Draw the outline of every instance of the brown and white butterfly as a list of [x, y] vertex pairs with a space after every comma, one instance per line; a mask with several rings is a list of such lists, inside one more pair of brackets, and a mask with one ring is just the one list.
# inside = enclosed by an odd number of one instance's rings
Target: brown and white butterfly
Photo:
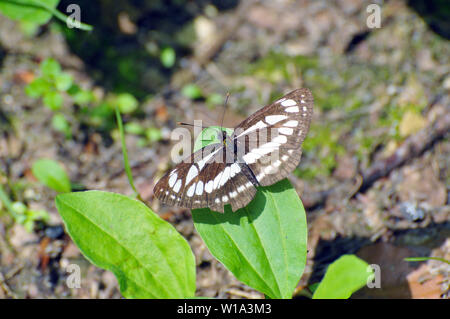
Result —
[[271, 185], [285, 178], [296, 168], [300, 161], [302, 151], [301, 146], [308, 132], [313, 111], [313, 97], [310, 91], [304, 87], [293, 91], [269, 105], [262, 108], [235, 127], [234, 133], [230, 136], [222, 132], [222, 143], [211, 144], [193, 153], [160, 179], [154, 189], [154, 194], [159, 200], [168, 205], [190, 208], [202, 208], [206, 207], [218, 212], [224, 212], [225, 205], [230, 204], [233, 211], [246, 206], [255, 196], [257, 187]]

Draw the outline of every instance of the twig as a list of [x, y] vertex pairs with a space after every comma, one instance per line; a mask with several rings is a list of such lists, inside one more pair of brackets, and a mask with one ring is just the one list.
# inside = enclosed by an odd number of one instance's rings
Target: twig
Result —
[[411, 159], [419, 156], [440, 139], [450, 132], [450, 113], [447, 113], [437, 120], [429, 127], [423, 129], [409, 138], [396, 150], [394, 154], [383, 160], [380, 160], [374, 163], [363, 175], [363, 181], [358, 191], [363, 192], [372, 186], [374, 182], [381, 178], [386, 176], [393, 170], [399, 167]]
[[[351, 193], [353, 198], [359, 193], [365, 191], [371, 187], [377, 180], [386, 176], [393, 170], [401, 166], [410, 160], [421, 155], [437, 141], [445, 137], [450, 131], [450, 113], [447, 113], [434, 122], [431, 126], [426, 127], [414, 135], [410, 137], [396, 150], [394, 154], [387, 158], [374, 163], [366, 172], [362, 173], [362, 181], [359, 186], [353, 189]], [[322, 206], [330, 195], [336, 191], [335, 188], [315, 193], [311, 195], [302, 197], [304, 206], [309, 210], [313, 210]]]

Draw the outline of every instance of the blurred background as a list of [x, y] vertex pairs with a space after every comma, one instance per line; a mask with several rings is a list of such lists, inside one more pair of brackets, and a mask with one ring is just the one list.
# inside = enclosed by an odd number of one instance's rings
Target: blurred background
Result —
[[[311, 129], [305, 142], [302, 161], [290, 177], [306, 209], [309, 229], [307, 266], [297, 291], [321, 279], [327, 266], [343, 254], [353, 253], [382, 269], [380, 289], [361, 289], [353, 298], [449, 298], [450, 266], [440, 261], [406, 262], [405, 257], [431, 256], [450, 259], [450, 205], [449, 201], [450, 127], [450, 5], [448, 1], [361, 1], [357, 0], [313, 1], [270, 0], [73, 1], [43, 0], [37, 2], [70, 16], [69, 5], [78, 4], [81, 21], [93, 27], [91, 31], [67, 27], [64, 17], [53, 16], [38, 6], [24, 8], [7, 1], [0, 0], [0, 298], [121, 298], [114, 275], [89, 264], [66, 233], [53, 201], [58, 191], [96, 189], [132, 195], [123, 166], [119, 136], [113, 109], [118, 105], [124, 121], [129, 156], [136, 185], [142, 197], [160, 216], [174, 225], [189, 242], [196, 256], [198, 295], [222, 298], [258, 298], [263, 296], [238, 282], [209, 252], [195, 230], [188, 210], [161, 205], [153, 196], [155, 181], [174, 165], [170, 159], [170, 134], [178, 121], [189, 122], [200, 119], [207, 125], [219, 124], [226, 92], [231, 92], [224, 123], [231, 128], [263, 106], [295, 88], [307, 87], [314, 93], [315, 107]], [[58, 163], [57, 169], [67, 172], [70, 185], [42, 185], [42, 167], [53, 166]], [[68, 289], [66, 265], [79, 264], [83, 275], [80, 289]], [[378, 21], [376, 7], [367, 7], [374, 2], [381, 11]]]

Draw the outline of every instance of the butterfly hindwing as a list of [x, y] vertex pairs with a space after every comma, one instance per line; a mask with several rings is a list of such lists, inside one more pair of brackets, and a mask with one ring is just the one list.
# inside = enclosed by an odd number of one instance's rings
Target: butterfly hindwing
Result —
[[171, 171], [161, 178], [155, 187], [155, 196], [168, 205], [192, 208], [190, 209], [208, 207], [215, 211], [224, 212], [224, 205], [231, 204], [234, 211], [248, 204], [254, 196], [256, 192], [254, 185], [247, 179], [246, 175], [242, 174], [242, 164], [236, 163], [226, 163], [226, 148], [221, 144], [213, 144], [207, 146], [196, 152], [179, 164]]

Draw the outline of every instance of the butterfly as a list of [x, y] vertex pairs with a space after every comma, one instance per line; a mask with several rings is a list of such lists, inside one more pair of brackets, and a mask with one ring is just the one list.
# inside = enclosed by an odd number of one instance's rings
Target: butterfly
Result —
[[154, 194], [161, 202], [171, 206], [177, 206], [194, 209], [207, 207], [214, 211], [224, 212], [225, 205], [231, 204], [232, 212], [246, 206], [254, 197], [259, 186], [269, 186], [287, 177], [299, 164], [302, 152], [301, 146], [308, 132], [313, 112], [313, 97], [310, 91], [304, 87], [293, 91], [272, 103], [260, 109], [236, 126], [231, 136], [224, 131], [220, 132], [221, 143], [210, 144], [191, 154], [160, 179], [154, 188]]

